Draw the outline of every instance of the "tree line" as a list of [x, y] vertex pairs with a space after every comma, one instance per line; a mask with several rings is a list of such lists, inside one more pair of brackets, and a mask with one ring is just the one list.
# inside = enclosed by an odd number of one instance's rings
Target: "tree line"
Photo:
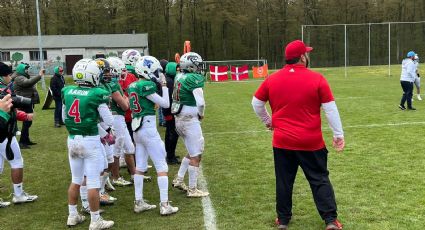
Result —
[[[135, 1], [121, 0], [39, 0], [42, 35], [137, 33], [148, 33], [150, 54], [159, 58], [173, 59], [175, 52], [182, 52], [184, 40], [190, 40], [194, 50], [209, 60], [256, 59], [258, 38], [259, 33], [260, 50], [259, 57], [267, 59], [270, 64], [280, 66], [284, 63], [283, 48], [289, 41], [301, 38], [301, 25], [313, 25], [342, 23], [373, 23], [394, 21], [416, 21], [425, 20], [425, 0], [411, 0], [407, 1], [391, 0], [359, 0], [355, 1], [341, 0], [139, 0]], [[320, 65], [340, 65], [344, 57], [344, 26], [334, 27], [305, 27], [304, 32], [304, 40], [315, 48], [313, 63]], [[0, 0], [0, 36], [37, 35], [35, 0]], [[397, 63], [406, 51], [413, 49], [420, 53], [425, 51], [424, 37], [425, 33], [425, 24], [399, 24], [391, 26], [391, 60]], [[349, 65], [367, 65], [368, 53], [368, 26], [349, 26], [347, 38]], [[388, 25], [373, 25], [371, 32], [372, 45], [371, 60], [372, 64], [388, 64]]]

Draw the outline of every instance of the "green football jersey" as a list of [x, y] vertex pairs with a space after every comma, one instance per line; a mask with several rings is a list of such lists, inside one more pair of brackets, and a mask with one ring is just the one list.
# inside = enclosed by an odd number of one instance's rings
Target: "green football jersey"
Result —
[[204, 86], [204, 77], [200, 74], [191, 73], [183, 74], [182, 73], [177, 75], [175, 80], [173, 93], [172, 97], [174, 102], [176, 102], [183, 105], [192, 106], [196, 106], [196, 102], [195, 98], [193, 94], [193, 90], [197, 88], [203, 88]]
[[106, 90], [110, 93], [111, 97], [108, 106], [112, 112], [114, 112], [120, 115], [125, 115], [125, 111], [122, 110], [118, 105], [112, 98], [112, 94], [116, 92], [119, 92], [122, 96], [123, 94], [123, 92], [120, 85], [119, 86], [118, 82], [110, 82], [108, 83], [104, 83], [100, 84], [100, 87]]
[[128, 89], [129, 95], [130, 108], [132, 112], [132, 117], [135, 118], [142, 117], [150, 115], [155, 115], [155, 103], [146, 98], [149, 95], [156, 93], [157, 88], [154, 82], [150, 81], [141, 80], [134, 82], [130, 85]]
[[99, 87], [91, 88], [85, 88], [73, 85], [72, 86], [68, 86], [62, 89], [62, 101], [65, 107], [65, 124], [70, 135], [71, 136], [77, 135], [90, 136], [98, 135], [98, 129], [97, 125], [99, 121], [100, 116], [98, 110], [99, 105], [104, 103], [108, 105], [110, 98], [110, 94], [105, 90]]

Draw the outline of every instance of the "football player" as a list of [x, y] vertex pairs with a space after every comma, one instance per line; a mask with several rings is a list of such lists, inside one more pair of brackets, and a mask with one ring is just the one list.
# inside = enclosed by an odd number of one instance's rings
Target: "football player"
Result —
[[88, 192], [88, 199], [91, 217], [90, 230], [111, 228], [114, 224], [114, 221], [106, 221], [100, 216], [99, 209], [99, 194], [100, 180], [99, 176], [103, 169], [102, 142], [101, 144], [98, 128], [98, 124], [101, 119], [109, 132], [113, 124], [113, 117], [107, 105], [109, 101], [109, 93], [98, 87], [100, 80], [101, 71], [95, 60], [83, 59], [76, 63], [72, 71], [74, 80], [77, 85], [68, 86], [62, 89], [62, 100], [64, 105], [62, 113], [65, 124], [69, 134], [67, 142], [69, 159], [72, 177], [72, 181], [68, 190], [68, 202], [69, 214], [67, 222], [67, 226], [74, 226], [84, 221], [85, 217], [77, 212], [77, 203], [80, 187], [86, 175], [86, 181]]
[[[179, 135], [183, 138], [188, 153], [182, 160], [178, 173], [173, 181], [173, 186], [182, 190], [187, 190], [187, 197], [200, 197], [209, 196], [208, 192], [197, 189], [197, 181], [201, 159], [204, 148], [204, 139], [200, 123], [204, 117], [205, 103], [203, 95], [204, 77], [201, 73], [203, 69], [202, 57], [198, 54], [193, 52], [189, 52], [180, 57], [180, 70], [183, 72], [176, 76], [172, 98], [173, 102], [171, 108], [172, 113], [175, 114], [176, 130]], [[184, 184], [184, 177], [187, 170], [189, 171], [189, 188]]]
[[116, 57], [110, 57], [106, 60], [109, 62], [111, 68], [112, 80], [109, 84], [111, 86], [112, 94], [111, 110], [114, 117], [114, 129], [116, 138], [116, 142], [113, 146], [114, 161], [112, 169], [112, 184], [118, 186], [124, 186], [131, 185], [132, 183], [123, 179], [119, 174], [119, 158], [123, 156], [126, 161], [127, 166], [132, 177], [134, 177], [135, 167], [133, 157], [135, 150], [135, 148], [125, 123], [125, 112], [129, 109], [129, 105], [128, 98], [124, 94], [122, 89], [118, 81], [126, 67], [123, 61]]
[[[137, 61], [138, 60], [142, 57], [139, 51], [132, 49], [131, 49], [124, 51], [122, 54], [122, 61], [124, 62], [126, 69], [122, 72], [121, 77], [119, 80], [119, 84], [120, 84], [124, 92], [125, 96], [129, 96], [127, 91], [130, 84], [136, 81], [137, 81], [135, 69], [134, 67]], [[132, 119], [131, 114], [131, 110], [127, 110], [125, 116], [125, 123], [126, 121], [127, 128], [132, 139], [134, 142], [133, 136], [133, 132], [131, 128], [131, 123]], [[151, 176], [143, 175], [145, 181], [149, 181], [148, 182], [152, 180]], [[125, 161], [127, 165], [127, 161], [131, 161], [131, 157], [135, 157], [133, 156], [135, 155], [127, 155], [126, 161]], [[133, 158], [131, 163], [133, 166], [135, 160]], [[134, 180], [134, 176], [132, 176], [133, 181]], [[149, 169], [152, 166], [148, 166]], [[131, 171], [131, 169], [128, 170]]]
[[414, 58], [414, 62], [416, 67], [416, 77], [414, 83], [416, 87], [417, 91], [417, 98], [420, 102], [422, 99], [420, 95], [420, 79], [419, 68], [418, 70], [419, 66], [419, 58], [417, 54], [416, 54]]
[[[138, 60], [135, 66], [136, 73], [139, 80], [131, 84], [128, 89], [129, 93], [130, 107], [132, 114], [132, 128], [134, 132], [134, 137], [136, 145], [136, 173], [134, 177], [135, 198], [134, 209], [136, 213], [156, 208], [156, 206], [146, 203], [143, 199], [143, 176], [147, 168], [148, 155], [152, 160], [158, 175], [158, 184], [160, 195], [160, 215], [169, 215], [177, 212], [178, 208], [170, 205], [168, 198], [168, 166], [166, 162], [166, 153], [164, 145], [157, 130], [156, 122], [155, 103], [164, 108], [169, 107], [168, 89], [166, 86], [165, 77], [159, 62], [155, 57], [149, 56], [145, 56]], [[160, 82], [162, 85], [162, 97], [156, 93], [157, 89], [155, 82]]]

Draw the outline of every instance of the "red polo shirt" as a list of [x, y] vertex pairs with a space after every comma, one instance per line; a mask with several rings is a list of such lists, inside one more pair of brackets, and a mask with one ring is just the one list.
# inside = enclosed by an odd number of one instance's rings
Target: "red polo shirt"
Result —
[[285, 65], [284, 68], [270, 75], [261, 85], [255, 94], [256, 98], [262, 101], [269, 101], [272, 112], [272, 125], [274, 129], [273, 136], [273, 147], [292, 150], [311, 151], [321, 149], [325, 147], [321, 129], [321, 123], [320, 108], [322, 103], [335, 101], [327, 81], [321, 74], [310, 70], [304, 66], [299, 64], [292, 64], [290, 65]]

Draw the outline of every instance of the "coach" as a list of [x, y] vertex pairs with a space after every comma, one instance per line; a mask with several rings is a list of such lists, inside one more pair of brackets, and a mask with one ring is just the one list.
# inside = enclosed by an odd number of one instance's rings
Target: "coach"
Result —
[[[342, 226], [337, 219], [337, 208], [333, 188], [329, 179], [329, 172], [327, 168], [328, 151], [324, 142], [321, 130], [321, 124], [320, 107], [324, 109], [328, 121], [333, 133], [333, 145], [337, 151], [342, 151], [345, 145], [341, 121], [333, 95], [326, 79], [320, 74], [308, 69], [309, 59], [308, 53], [314, 48], [308, 47], [299, 39], [288, 44], [285, 49], [285, 59], [287, 64], [281, 69], [269, 76], [261, 85], [256, 92], [252, 100], [253, 107], [257, 115], [268, 129], [273, 130], [273, 146], [276, 182], [276, 205], [278, 229], [288, 229], [288, 225], [292, 215], [292, 196], [293, 186], [299, 165], [309, 182], [317, 209], [321, 217], [325, 222], [327, 230], [340, 230]], [[272, 111], [272, 118], [268, 113], [265, 106], [268, 100]]]

